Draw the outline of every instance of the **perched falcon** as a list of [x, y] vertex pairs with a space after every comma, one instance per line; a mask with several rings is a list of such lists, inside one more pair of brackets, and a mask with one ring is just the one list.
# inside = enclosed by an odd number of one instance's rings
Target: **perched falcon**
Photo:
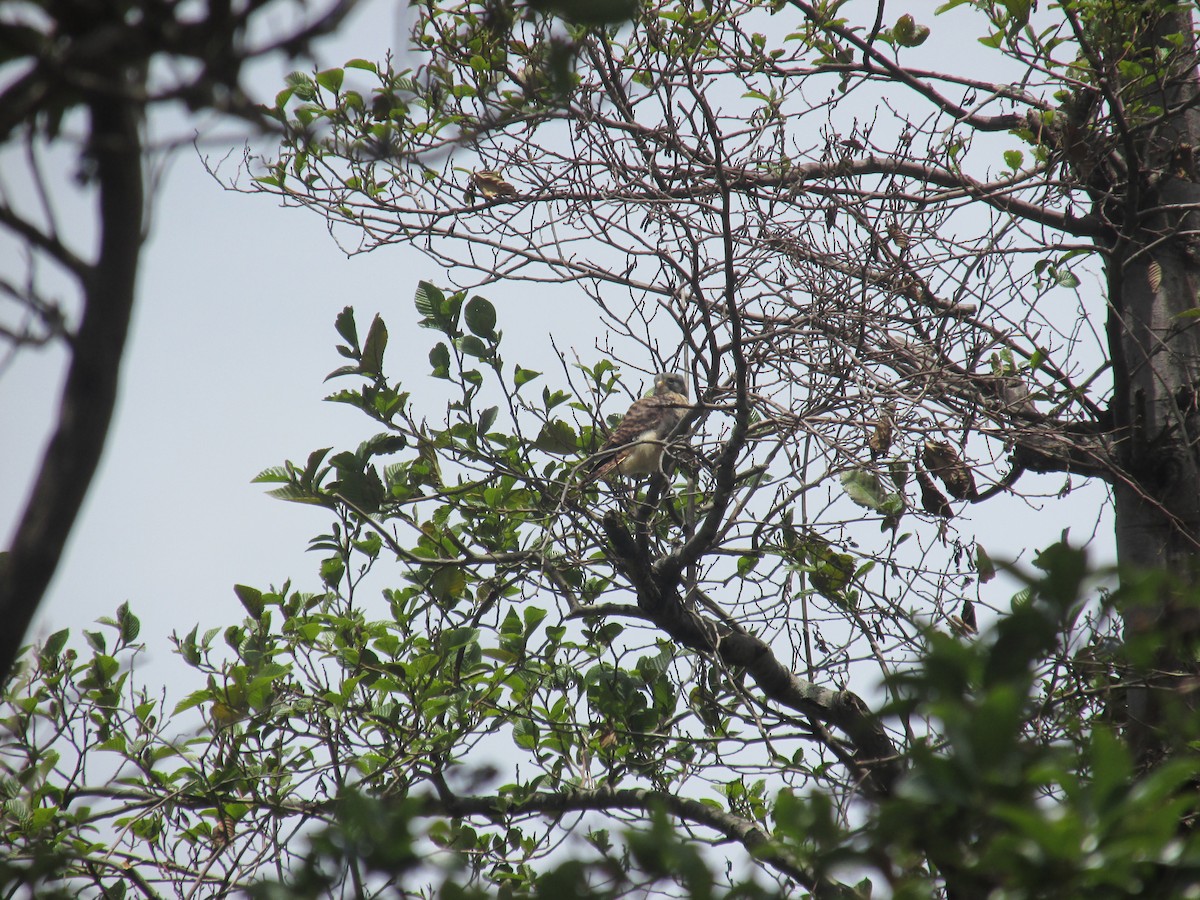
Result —
[[646, 475], [661, 471], [665, 441], [690, 407], [686, 383], [681, 375], [674, 373], [659, 373], [655, 379], [653, 395], [635, 401], [595, 457], [594, 467], [585, 479], [610, 478], [616, 475]]

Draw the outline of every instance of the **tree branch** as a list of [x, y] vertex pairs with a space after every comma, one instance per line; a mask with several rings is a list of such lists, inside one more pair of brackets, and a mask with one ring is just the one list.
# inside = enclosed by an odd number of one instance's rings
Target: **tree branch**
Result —
[[707, 827], [741, 844], [759, 860], [787, 875], [818, 896], [851, 897], [858, 895], [848, 887], [833, 881], [807, 867], [791, 854], [772, 843], [769, 835], [757, 824], [711, 805], [665, 792], [645, 789], [599, 790], [570, 791], [561, 793], [538, 793], [516, 804], [503, 798], [478, 796], [459, 797], [451, 795], [425, 797], [423, 811], [424, 815], [505, 817], [525, 815], [561, 815], [568, 812], [636, 809], [646, 811], [662, 809], [679, 819]]
[[0, 678], [10, 673], [25, 633], [55, 571], [85, 495], [100, 460], [116, 400], [120, 364], [131, 316], [142, 237], [144, 194], [138, 108], [131, 102], [111, 95], [90, 98], [90, 148], [96, 165], [101, 233], [98, 261], [82, 281], [84, 296], [83, 314], [63, 391], [58, 422], [9, 552], [0, 559], [0, 613], [6, 624], [0, 637]]
[[684, 604], [679, 592], [678, 571], [661, 565], [652, 566], [615, 512], [611, 511], [604, 516], [603, 524], [614, 554], [614, 566], [627, 577], [636, 591], [639, 606], [657, 626], [678, 642], [703, 654], [717, 654], [727, 666], [745, 668], [766, 697], [823, 723], [833, 725], [848, 735], [854, 747], [852, 761], [856, 778], [875, 796], [887, 796], [900, 772], [897, 750], [880, 721], [871, 713], [864, 702], [852, 692], [830, 690], [798, 677], [778, 660], [770, 646], [757, 637], [726, 624], [704, 619]]

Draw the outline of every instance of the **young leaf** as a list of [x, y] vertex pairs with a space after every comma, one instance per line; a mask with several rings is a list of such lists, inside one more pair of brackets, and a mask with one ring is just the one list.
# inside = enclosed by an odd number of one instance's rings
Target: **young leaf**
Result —
[[382, 363], [388, 337], [387, 329], [381, 317], [376, 315], [371, 326], [362, 352], [361, 367], [363, 372], [370, 375], [378, 375], [382, 373]]
[[358, 339], [354, 314], [353, 306], [346, 306], [341, 313], [338, 314], [335, 321], [335, 328], [341, 337], [356, 350], [358, 349]]
[[140, 622], [138, 618], [130, 612], [128, 602], [121, 604], [117, 611], [117, 620], [119, 627], [121, 639], [124, 643], [129, 643], [136, 639], [140, 631]]
[[1069, 270], [1064, 268], [1056, 271], [1055, 276], [1057, 283], [1061, 286], [1069, 289], [1073, 289], [1079, 287], [1080, 283], [1079, 279]]
[[518, 390], [525, 384], [539, 377], [541, 373], [531, 370], [525, 369], [517, 364], [514, 374], [514, 387]]
[[450, 355], [448, 347], [445, 343], [439, 342], [430, 352], [428, 357], [432, 368], [432, 375], [437, 378], [445, 379], [449, 377]]
[[480, 296], [474, 296], [467, 302], [465, 310], [465, 321], [472, 333], [481, 337], [494, 339], [497, 316], [495, 308], [491, 302]]
[[235, 584], [233, 588], [236, 595], [246, 611], [253, 618], [258, 619], [262, 614], [264, 606], [262, 592], [254, 588], [245, 585]]
[[478, 425], [478, 432], [481, 437], [485, 435], [491, 428], [497, 417], [499, 407], [493, 406], [484, 410], [480, 413]]
[[866, 470], [858, 469], [842, 473], [841, 482], [843, 489], [853, 502], [863, 507], [877, 511], [883, 511], [886, 497], [878, 478], [875, 474]]
[[338, 93], [343, 82], [344, 76], [344, 70], [340, 68], [333, 68], [320, 72], [316, 76], [317, 83], [334, 94]]
[[434, 285], [426, 281], [420, 281], [414, 297], [414, 304], [417, 312], [428, 320], [435, 320], [439, 318], [441, 305], [445, 300], [445, 294]]

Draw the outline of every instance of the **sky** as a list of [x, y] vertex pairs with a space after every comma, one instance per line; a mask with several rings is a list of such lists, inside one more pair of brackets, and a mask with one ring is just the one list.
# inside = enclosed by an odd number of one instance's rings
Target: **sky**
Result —
[[[250, 480], [261, 470], [325, 446], [352, 447], [373, 431], [364, 417], [345, 406], [320, 402], [333, 388], [322, 379], [343, 362], [334, 350], [333, 318], [346, 305], [356, 306], [361, 330], [380, 311], [391, 327], [388, 376], [416, 385], [426, 376], [430, 332], [416, 330], [412, 296], [420, 278], [444, 284], [440, 270], [411, 247], [391, 246], [350, 258], [331, 239], [318, 215], [280, 207], [273, 198], [228, 192], [203, 169], [200, 154], [215, 160], [234, 150], [223, 171], [232, 174], [241, 152], [236, 132], [225, 126], [206, 136], [199, 151], [184, 148], [172, 161], [157, 199], [122, 378], [120, 399], [101, 465], [30, 637], [39, 640], [57, 629], [89, 627], [127, 601], [143, 622], [148, 681], [183, 665], [172, 660], [166, 634], [228, 625], [244, 615], [231, 587], [238, 582], [265, 589], [291, 578], [299, 589], [319, 590], [318, 557], [305, 551], [308, 540], [329, 525], [327, 511], [276, 501]], [[44, 447], [61, 382], [63, 353], [23, 352], [0, 377], [0, 453], [5, 473], [0, 480], [0, 531], [7, 545]], [[1073, 505], [1047, 516], [1013, 498], [1000, 498], [967, 514], [993, 537], [988, 548], [997, 558], [1051, 542], [1071, 525], [1078, 540], [1092, 536], [1103, 490], [1091, 485]], [[376, 0], [365, 5], [336, 37], [320, 46], [318, 69], [356, 57], [378, 59], [405, 42], [408, 4]], [[510, 344], [521, 341], [523, 366], [550, 367], [546, 311], [558, 298], [529, 295], [529, 286], [483, 291], [498, 303]], [[250, 84], [266, 98], [274, 95], [291, 65], [278, 61], [257, 68]], [[561, 345], [587, 348], [590, 333], [584, 320], [564, 339], [561, 322], [555, 333]], [[1111, 558], [1111, 523], [1096, 531], [1099, 558]], [[63, 191], [64, 210], [85, 220], [91, 211]], [[0, 270], [12, 271], [24, 263], [0, 246]]]

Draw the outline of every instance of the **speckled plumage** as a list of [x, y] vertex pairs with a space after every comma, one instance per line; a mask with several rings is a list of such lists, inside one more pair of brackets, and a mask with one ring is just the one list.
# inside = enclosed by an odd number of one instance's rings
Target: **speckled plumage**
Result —
[[680, 375], [673, 373], [660, 373], [656, 376], [654, 394], [634, 402], [596, 456], [597, 463], [587, 479], [650, 474], [661, 471], [662, 459], [666, 439], [690, 407], [686, 383]]

